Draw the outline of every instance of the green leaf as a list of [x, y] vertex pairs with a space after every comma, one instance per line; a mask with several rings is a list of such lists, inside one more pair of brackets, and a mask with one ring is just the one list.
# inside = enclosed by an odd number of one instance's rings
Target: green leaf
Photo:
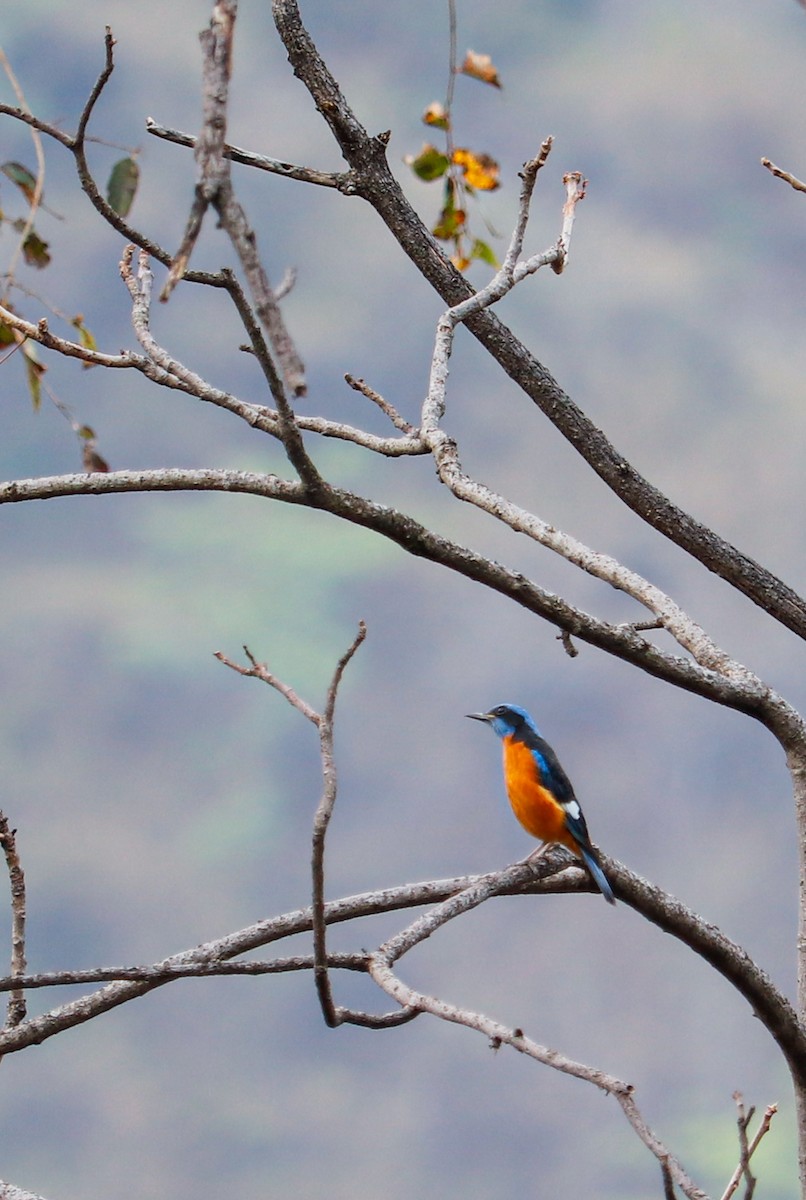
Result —
[[442, 177], [446, 172], [450, 164], [448, 157], [431, 144], [425, 144], [417, 157], [407, 156], [404, 160], [411, 168], [417, 177], [425, 181], [432, 181]]
[[111, 207], [122, 217], [127, 217], [137, 190], [140, 174], [138, 164], [134, 158], [128, 157], [117, 162], [111, 172], [107, 187], [107, 200]]
[[26, 263], [39, 269], [45, 268], [51, 261], [49, 251], [49, 244], [40, 238], [32, 228], [28, 234], [22, 246], [23, 253]]
[[95, 431], [89, 425], [82, 425], [76, 430], [79, 437], [87, 441], [95, 441], [96, 437]]
[[36, 177], [22, 164], [12, 161], [0, 165], [0, 170], [13, 182], [19, 187], [31, 205], [33, 201], [36, 185]]
[[439, 220], [432, 230], [433, 235], [439, 240], [448, 241], [457, 237], [466, 223], [466, 214], [464, 210], [458, 209], [451, 203], [442, 210]]
[[472, 245], [470, 255], [471, 259], [483, 261], [494, 268], [498, 268], [499, 263], [492, 248], [485, 242], [479, 239], [475, 239]]

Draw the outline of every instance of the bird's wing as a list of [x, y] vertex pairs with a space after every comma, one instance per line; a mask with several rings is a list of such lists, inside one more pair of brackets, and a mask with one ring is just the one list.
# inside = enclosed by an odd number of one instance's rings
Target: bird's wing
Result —
[[564, 809], [566, 826], [574, 839], [581, 847], [590, 848], [590, 840], [585, 820], [570, 781], [551, 746], [541, 737], [530, 739], [529, 746], [540, 771], [542, 781]]

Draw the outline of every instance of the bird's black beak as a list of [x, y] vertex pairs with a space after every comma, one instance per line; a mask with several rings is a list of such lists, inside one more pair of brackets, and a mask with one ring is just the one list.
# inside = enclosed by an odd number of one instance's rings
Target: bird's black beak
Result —
[[487, 723], [489, 723], [491, 719], [491, 714], [487, 713], [473, 713], [471, 714], [464, 714], [469, 718], [478, 720]]

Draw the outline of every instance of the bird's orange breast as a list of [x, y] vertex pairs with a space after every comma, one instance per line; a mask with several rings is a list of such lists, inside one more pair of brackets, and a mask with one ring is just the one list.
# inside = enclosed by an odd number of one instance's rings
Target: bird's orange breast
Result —
[[503, 759], [505, 783], [509, 800], [515, 816], [528, 833], [544, 842], [555, 842], [565, 846], [578, 855], [576, 844], [566, 827], [564, 810], [548, 789], [541, 782], [539, 769], [531, 750], [524, 744], [506, 736], [503, 740]]

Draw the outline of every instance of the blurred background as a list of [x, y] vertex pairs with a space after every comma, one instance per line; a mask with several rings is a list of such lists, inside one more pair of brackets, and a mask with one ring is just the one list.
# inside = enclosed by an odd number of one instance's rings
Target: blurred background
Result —
[[[528, 706], [570, 773], [598, 845], [723, 927], [793, 996], [797, 889], [792, 804], [780, 748], [753, 722], [667, 687], [588, 647], [569, 659], [552, 629], [507, 602], [335, 520], [236, 495], [85, 497], [4, 507], [0, 513], [3, 808], [16, 830], [27, 879], [31, 970], [145, 963], [308, 902], [310, 821], [321, 790], [316, 732], [275, 693], [220, 666], [213, 651], [239, 657], [243, 643], [315, 706], [362, 617], [370, 632], [341, 690], [336, 727], [341, 790], [328, 845], [328, 896], [501, 867], [533, 848], [505, 805], [495, 739], [462, 715], [507, 700]], [[557, 239], [567, 169], [590, 178], [565, 275], [541, 272], [501, 304], [500, 313], [628, 459], [672, 499], [803, 591], [805, 199], [759, 166], [762, 154], [804, 178], [806, 12], [794, 2], [501, 0], [495, 5], [459, 3], [459, 47], [492, 55], [504, 90], [456, 80], [455, 140], [499, 159], [503, 185], [470, 218], [508, 235], [516, 212], [519, 167], [551, 132], [556, 146], [538, 185], [526, 250], [543, 250]], [[457, 1028], [424, 1018], [393, 1032], [324, 1029], [309, 977], [180, 982], [4, 1062], [0, 1103], [3, 1178], [57, 1200], [288, 1195], [309, 1199], [587, 1195], [626, 1200], [659, 1194], [659, 1173], [611, 1100]], [[745, 1003], [697, 959], [620, 907], [582, 896], [497, 900], [450, 926], [403, 963], [413, 985], [522, 1028], [535, 1039], [631, 1081], [647, 1119], [703, 1187], [721, 1193], [738, 1158], [732, 1092], [781, 1111], [756, 1161], [764, 1197], [781, 1200], [796, 1190], [791, 1086], [778, 1052]], [[236, 167], [233, 174], [273, 281], [292, 265], [299, 278], [283, 309], [309, 371], [307, 411], [383, 430], [378, 415], [342, 382], [351, 371], [416, 421], [441, 306], [363, 201]], [[34, 112], [70, 131], [103, 64], [104, 25], [117, 37], [116, 69], [90, 127], [96, 137], [139, 150], [142, 180], [130, 220], [169, 249], [179, 245], [195, 178], [191, 152], [147, 137], [145, 118], [195, 133], [200, 123], [199, 44], [210, 3], [12, 0], [4, 6], [4, 47]], [[629, 514], [475, 344], [460, 332], [452, 362], [447, 423], [470, 473], [664, 587], [727, 649], [802, 708], [806, 686], [795, 640]], [[360, 118], [373, 131], [391, 130], [389, 161], [426, 222], [437, 220], [441, 187], [417, 182], [402, 161], [430, 137], [419, 117], [447, 87], [447, 6], [412, 0], [405, 6], [348, 0], [301, 6], [312, 33]], [[48, 386], [97, 437], [112, 468], [214, 467], [289, 473], [278, 448], [234, 418], [130, 374], [88, 370], [45, 353]], [[83, 318], [105, 351], [134, 346], [128, 295], [117, 274], [122, 244], [79, 192], [68, 153], [47, 143], [46, 213], [36, 219], [54, 260], [46, 271], [21, 270], [16, 309], [35, 321], [51, 306]], [[635, 619], [633, 604], [442, 495], [426, 460], [383, 461], [334, 443], [314, 448], [326, 474], [495, 557], [602, 617]], [[275, 35], [268, 4], [240, 5], [229, 141], [281, 159], [336, 171], [341, 159]], [[185, 284], [152, 315], [157, 340], [210, 382], [260, 404], [266, 392], [223, 297]], [[2, 478], [71, 473], [81, 460], [70, 426], [48, 400], [34, 414], [18, 354], [0, 372]], [[333, 931], [333, 948], [367, 947], [407, 920], [399, 915]], [[1, 159], [35, 165], [28, 130], [3, 119]], [[217, 269], [232, 256], [209, 218], [192, 265]], [[336, 978], [336, 999], [388, 1007], [364, 980]], [[91, 164], [102, 186], [121, 150], [92, 145]], [[34, 1013], [79, 994], [66, 989], [28, 997]], [[23, 216], [20, 193], [2, 177], [0, 208]], [[3, 224], [0, 252], [6, 270], [16, 235]]]

